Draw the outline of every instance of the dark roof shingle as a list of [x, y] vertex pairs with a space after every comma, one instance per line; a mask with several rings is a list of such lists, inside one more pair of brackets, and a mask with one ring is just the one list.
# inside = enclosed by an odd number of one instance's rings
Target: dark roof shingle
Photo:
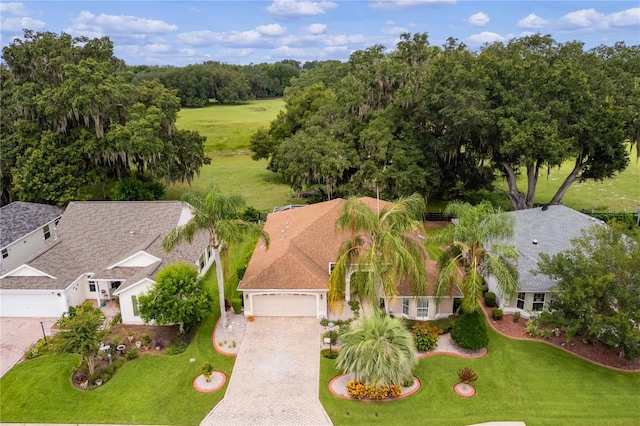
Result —
[[0, 246], [4, 247], [34, 231], [62, 215], [64, 210], [57, 206], [27, 202], [17, 201], [0, 208]]

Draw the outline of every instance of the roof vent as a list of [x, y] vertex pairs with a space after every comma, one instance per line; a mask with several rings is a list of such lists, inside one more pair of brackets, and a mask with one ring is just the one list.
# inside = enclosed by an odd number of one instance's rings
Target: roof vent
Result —
[[533, 239], [532, 242], [535, 246], [536, 245], [538, 244], [538, 240], [537, 239]]
[[542, 206], [541, 210], [543, 211], [547, 211], [549, 207], [546, 203], [545, 205]]

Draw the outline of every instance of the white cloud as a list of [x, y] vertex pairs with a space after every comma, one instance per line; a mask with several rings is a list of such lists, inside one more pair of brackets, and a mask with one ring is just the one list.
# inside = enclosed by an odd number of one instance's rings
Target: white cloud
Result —
[[476, 27], [483, 27], [487, 25], [489, 23], [490, 19], [488, 15], [486, 13], [482, 12], [478, 12], [470, 16], [466, 20], [469, 25]]
[[410, 31], [406, 28], [402, 27], [386, 27], [382, 29], [382, 33], [393, 35], [399, 35]]
[[7, 13], [15, 15], [25, 15], [28, 13], [24, 3], [18, 2], [10, 2], [8, 3], [0, 3], [0, 13]]
[[268, 45], [259, 32], [255, 30], [243, 31], [234, 31], [217, 33], [207, 30], [200, 30], [187, 33], [179, 33], [176, 38], [180, 41], [191, 46], [208, 46], [212, 44], [217, 44], [227, 46], [234, 46], [253, 47], [257, 45]]
[[477, 46], [481, 46], [485, 44], [485, 43], [502, 42], [508, 39], [496, 33], [492, 32], [482, 32], [480, 33], [469, 36], [464, 40], [470, 45]]
[[323, 1], [317, 2], [306, 0], [275, 0], [271, 5], [266, 8], [269, 14], [275, 18], [286, 19], [293, 19], [302, 17], [315, 16], [324, 14], [326, 9], [329, 9], [337, 7], [336, 3], [328, 1]]
[[370, 7], [377, 9], [389, 10], [394, 9], [406, 9], [424, 6], [440, 5], [447, 4], [455, 4], [457, 0], [377, 0], [369, 3]]
[[261, 25], [256, 27], [255, 29], [262, 34], [273, 36], [281, 35], [285, 33], [286, 33], [286, 29], [278, 24], [269, 24], [267, 25]]
[[163, 21], [124, 15], [109, 15], [105, 14], [95, 15], [88, 11], [81, 11], [73, 21], [67, 32], [72, 33], [81, 33], [86, 35], [88, 31], [93, 34], [125, 34], [129, 35], [138, 34], [159, 34], [177, 31], [178, 27], [167, 23]]
[[527, 16], [519, 21], [518, 20], [517, 26], [520, 28], [532, 29], [536, 29], [541, 28], [547, 25], [550, 21], [545, 19], [538, 16], [534, 13], [532, 13]]
[[605, 16], [605, 21], [609, 27], [618, 27], [635, 26], [640, 27], [640, 8], [632, 8], [626, 10], [609, 14]]
[[323, 34], [326, 32], [327, 26], [328, 25], [320, 23], [316, 23], [314, 24], [313, 24], [303, 28], [303, 31], [307, 32], [307, 33], [316, 35], [319, 34]]
[[389, 25], [395, 25], [395, 22], [393, 20], [389, 20], [384, 24]]
[[236, 49], [230, 48], [224, 48], [219, 51], [219, 55], [224, 56], [246, 57], [247, 56], [253, 53], [254, 50], [250, 48], [240, 48]]
[[40, 30], [46, 28], [46, 23], [43, 21], [34, 19], [29, 17], [15, 18], [7, 18], [5, 19], [3, 15], [0, 19], [0, 28], [3, 33], [14, 32], [18, 32], [22, 33], [22, 29]]
[[590, 27], [602, 22], [602, 18], [606, 15], [598, 12], [593, 8], [590, 9], [582, 9], [577, 11], [571, 12], [565, 15], [561, 18], [561, 22], [569, 26], [580, 27]]

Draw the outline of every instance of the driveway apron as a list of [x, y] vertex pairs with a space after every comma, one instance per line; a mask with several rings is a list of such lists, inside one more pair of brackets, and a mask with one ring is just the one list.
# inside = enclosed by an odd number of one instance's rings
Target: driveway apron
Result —
[[321, 346], [321, 326], [316, 318], [288, 317], [257, 317], [254, 322], [249, 322], [244, 335], [224, 398], [214, 408], [200, 424], [205, 425], [332, 425], [331, 420], [318, 400], [319, 376], [319, 361]]
[[0, 377], [4, 376], [4, 374], [22, 359], [25, 351], [32, 343], [36, 342], [43, 337], [43, 333], [42, 326], [48, 332], [58, 319], [56, 318], [22, 318], [4, 317], [0, 319]]

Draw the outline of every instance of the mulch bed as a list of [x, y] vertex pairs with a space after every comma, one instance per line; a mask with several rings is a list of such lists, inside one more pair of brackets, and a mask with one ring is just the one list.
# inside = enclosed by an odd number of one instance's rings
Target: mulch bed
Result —
[[491, 316], [491, 308], [483, 307], [488, 322], [495, 330], [508, 337], [522, 339], [540, 341], [557, 347], [595, 363], [612, 368], [627, 371], [640, 371], [640, 358], [630, 361], [619, 356], [619, 351], [609, 349], [601, 345], [584, 343], [580, 339], [575, 337], [568, 341], [566, 340], [564, 332], [561, 332], [560, 336], [547, 339], [543, 338], [531, 338], [526, 332], [526, 327], [527, 319], [520, 318], [518, 322], [513, 322], [513, 314], [505, 314], [502, 320], [493, 320]]

